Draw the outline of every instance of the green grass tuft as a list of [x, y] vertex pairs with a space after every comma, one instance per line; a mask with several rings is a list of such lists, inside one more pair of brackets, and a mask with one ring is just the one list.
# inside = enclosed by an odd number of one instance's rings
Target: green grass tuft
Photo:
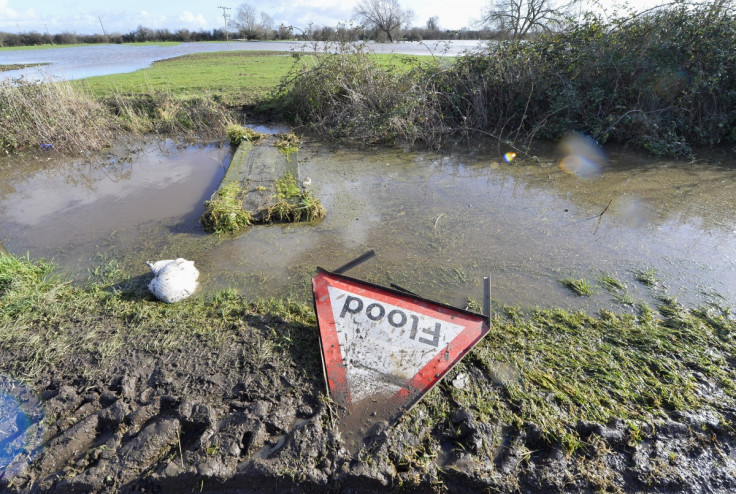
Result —
[[568, 288], [579, 296], [590, 296], [594, 293], [591, 285], [587, 280], [583, 279], [566, 278], [560, 281], [562, 285]]
[[237, 182], [231, 182], [224, 185], [217, 190], [210, 200], [206, 201], [204, 205], [205, 210], [199, 221], [207, 232], [219, 234], [234, 232], [252, 223], [252, 216], [250, 212], [243, 208], [242, 197], [243, 192], [240, 186]]

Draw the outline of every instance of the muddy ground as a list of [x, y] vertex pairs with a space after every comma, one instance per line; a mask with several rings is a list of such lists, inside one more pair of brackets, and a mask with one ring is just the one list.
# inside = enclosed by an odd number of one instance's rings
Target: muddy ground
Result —
[[[540, 434], [540, 426], [530, 423], [517, 426], [478, 420], [471, 409], [451, 405], [440, 418], [425, 402], [417, 406], [394, 428], [377, 427], [365, 448], [357, 454], [348, 453], [332, 420], [339, 413], [325, 396], [319, 361], [317, 327], [265, 313], [249, 312], [230, 323], [229, 336], [216, 345], [205, 335], [193, 335], [184, 346], [162, 354], [147, 350], [147, 342], [128, 343], [102, 371], [93, 356], [72, 351], [64, 361], [36, 377], [33, 384], [22, 386], [7, 378], [0, 379], [3, 395], [14, 397], [25, 414], [13, 414], [7, 398], [1, 405], [0, 442], [6, 463], [0, 483], [3, 492], [334, 492], [736, 492], [736, 436], [728, 421], [736, 421], [736, 409], [720, 409], [721, 419], [706, 412], [695, 414], [679, 412], [641, 427], [636, 434], [623, 422], [573, 424], [583, 443], [572, 451]], [[461, 379], [452, 372], [432, 393], [443, 394], [471, 378], [502, 388], [470, 360]], [[118, 322], [102, 317], [94, 322], [96, 330]], [[0, 356], [6, 362], [15, 357], [5, 349]], [[79, 332], [92, 322], [79, 320]]]

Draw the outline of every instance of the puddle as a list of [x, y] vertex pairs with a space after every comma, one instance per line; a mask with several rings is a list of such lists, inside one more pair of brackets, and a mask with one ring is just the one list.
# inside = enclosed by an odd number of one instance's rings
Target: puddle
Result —
[[[236, 237], [205, 236], [198, 223], [203, 203], [219, 184], [231, 155], [229, 146], [182, 147], [147, 145], [127, 160], [56, 163], [54, 155], [40, 155], [22, 162], [0, 161], [0, 242], [11, 252], [54, 259], [63, 269], [85, 278], [89, 267], [115, 258], [130, 277], [147, 273], [144, 261], [182, 256], [193, 259], [200, 270], [204, 294], [231, 285], [252, 296], [293, 296], [310, 301], [310, 281], [317, 266], [333, 269], [373, 248], [379, 256], [348, 274], [384, 284], [394, 283], [423, 296], [455, 305], [464, 305], [467, 297], [481, 301], [483, 276], [493, 275], [493, 301], [511, 305], [594, 309], [613, 306], [628, 310], [596, 281], [602, 273], [609, 273], [626, 286], [629, 300], [648, 300], [664, 290], [684, 303], [697, 304], [723, 296], [727, 302], [736, 298], [736, 216], [732, 206], [736, 191], [736, 166], [699, 163], [660, 162], [627, 153], [610, 153], [605, 172], [586, 180], [561, 171], [554, 150], [542, 151], [536, 164], [507, 163], [495, 147], [459, 145], [442, 153], [379, 149], [357, 150], [310, 144], [299, 152], [300, 174], [311, 177], [313, 189], [329, 213], [316, 225], [258, 226]], [[577, 297], [558, 282], [566, 277], [587, 278], [596, 293], [590, 297]], [[653, 291], [635, 280], [637, 271], [650, 271], [666, 285]]]

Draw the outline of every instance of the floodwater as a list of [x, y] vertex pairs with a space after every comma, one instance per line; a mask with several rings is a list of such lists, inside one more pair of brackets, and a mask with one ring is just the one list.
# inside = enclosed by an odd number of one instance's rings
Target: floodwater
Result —
[[[602, 307], [632, 310], [630, 302], [654, 302], [657, 296], [669, 295], [690, 306], [712, 301], [728, 305], [736, 298], [736, 165], [732, 162], [687, 162], [659, 161], [625, 152], [610, 152], [605, 167], [587, 178], [565, 172], [558, 164], [562, 155], [555, 149], [539, 150], [538, 159], [506, 163], [496, 145], [459, 143], [441, 153], [399, 149], [355, 149], [307, 144], [297, 153], [301, 178], [311, 177], [313, 189], [329, 213], [317, 224], [255, 226], [236, 236], [205, 235], [198, 222], [204, 202], [218, 186], [232, 154], [229, 146], [183, 146], [148, 143], [123, 160], [112, 154], [100, 160], [63, 162], [54, 153], [0, 161], [0, 243], [13, 253], [54, 259], [65, 271], [85, 280], [89, 269], [115, 261], [130, 278], [149, 273], [145, 261], [182, 256], [194, 260], [201, 273], [201, 297], [230, 286], [252, 296], [295, 296], [306, 301], [311, 297], [310, 282], [317, 266], [334, 269], [373, 248], [378, 256], [348, 274], [384, 284], [394, 283], [423, 296], [461, 306], [468, 297], [481, 301], [483, 276], [491, 275], [494, 303], [525, 306], [557, 306], [595, 310]], [[569, 277], [589, 280], [595, 292], [591, 297], [578, 297], [559, 282]], [[626, 287], [614, 294], [606, 290], [598, 280], [606, 272]], [[653, 289], [635, 280], [638, 272], [647, 272], [659, 281]]]
[[[183, 43], [176, 45], [94, 45], [78, 47], [64, 47], [34, 50], [0, 51], [0, 64], [24, 64], [45, 63], [49, 65], [5, 72], [0, 72], [0, 80], [23, 78], [34, 80], [59, 79], [67, 80], [119, 73], [131, 72], [148, 67], [155, 61], [171, 58], [193, 53], [242, 50], [253, 51], [260, 50], [289, 52], [294, 51], [313, 50], [315, 46], [307, 42], [245, 42], [233, 41], [228, 43], [216, 42]], [[413, 55], [457, 55], [466, 50], [474, 50], [482, 41], [427, 41], [425, 42], [404, 42], [392, 44], [382, 43], [367, 43], [368, 49], [378, 53], [393, 53]], [[317, 49], [324, 49], [325, 44], [317, 43]]]

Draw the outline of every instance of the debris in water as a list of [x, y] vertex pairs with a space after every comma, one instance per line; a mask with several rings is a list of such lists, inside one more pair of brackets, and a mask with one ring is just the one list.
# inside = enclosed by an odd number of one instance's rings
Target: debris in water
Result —
[[149, 291], [160, 300], [167, 303], [175, 303], [184, 299], [192, 295], [196, 289], [199, 272], [194, 266], [194, 261], [189, 261], [183, 258], [178, 258], [174, 260], [162, 260], [152, 263], [147, 261], [148, 266], [150, 267], [155, 276], [148, 286]]

